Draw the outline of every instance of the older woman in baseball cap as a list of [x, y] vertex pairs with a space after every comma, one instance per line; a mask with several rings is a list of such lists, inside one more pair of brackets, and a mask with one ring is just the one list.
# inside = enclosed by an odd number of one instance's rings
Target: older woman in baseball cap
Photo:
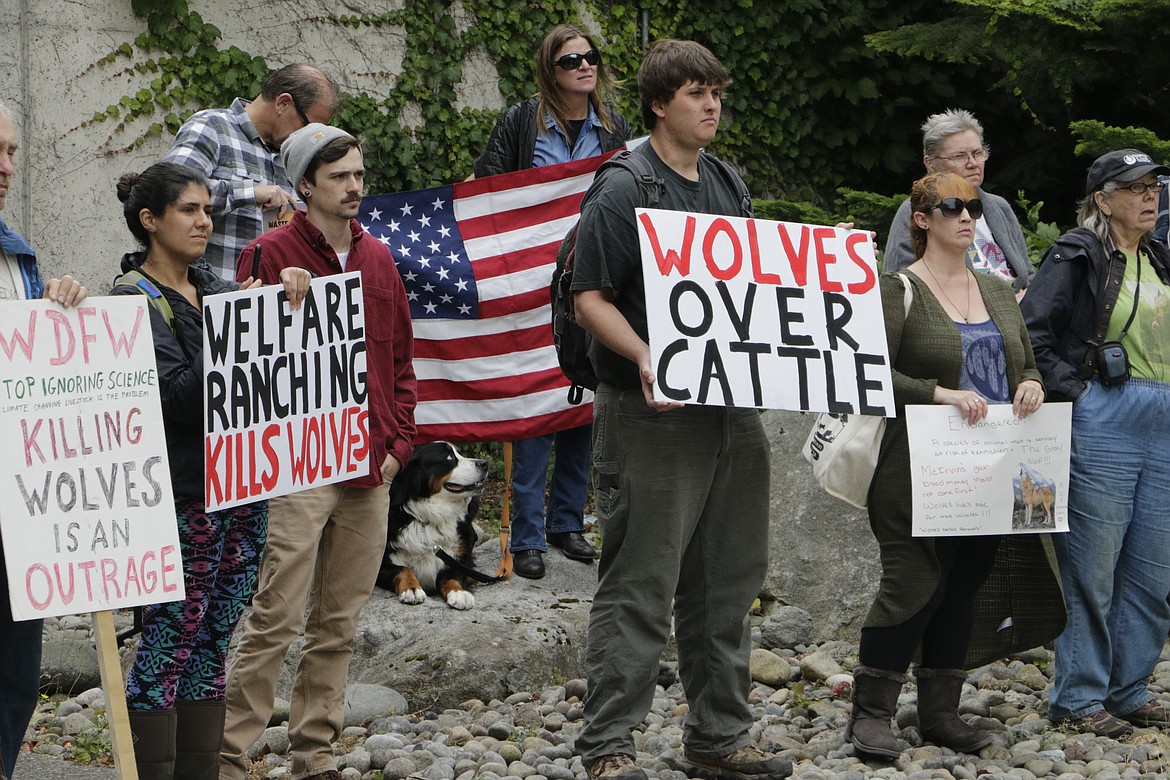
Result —
[[1170, 630], [1170, 526], [1166, 512], [1170, 467], [1170, 250], [1150, 240], [1164, 183], [1157, 178], [1170, 172], [1138, 149], [1123, 149], [1100, 156], [1090, 167], [1075, 229], [1061, 236], [1048, 252], [1021, 305], [1049, 400], [1072, 401], [1072, 444], [1068, 507], [1069, 533], [1053, 535], [1068, 613], [1066, 628], [1056, 642], [1056, 676], [1049, 700], [1049, 719], [1087, 733], [1122, 739], [1136, 727], [1170, 726], [1170, 706], [1146, 686]]

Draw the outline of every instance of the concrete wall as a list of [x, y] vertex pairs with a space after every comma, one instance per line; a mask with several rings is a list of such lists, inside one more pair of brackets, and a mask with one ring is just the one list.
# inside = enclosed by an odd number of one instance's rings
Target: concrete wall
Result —
[[[131, 153], [122, 151], [152, 120], [143, 121], [111, 139], [112, 123], [81, 128], [84, 121], [113, 102], [148, 85], [151, 76], [126, 73], [126, 60], [95, 67], [97, 60], [145, 30], [144, 22], [130, 11], [130, 0], [0, 0], [0, 98], [13, 109], [21, 140], [15, 185], [2, 218], [31, 241], [49, 275], [74, 274], [98, 294], [107, 291], [122, 253], [135, 247], [123, 221], [113, 185], [123, 172], [144, 169], [168, 150], [171, 138], [152, 139]], [[773, 447], [771, 565], [765, 590], [770, 597], [808, 610], [814, 616], [816, 638], [854, 637], [876, 587], [879, 571], [876, 549], [864, 514], [826, 497], [813, 482], [799, 451], [814, 416], [772, 411], [765, 417]], [[224, 0], [190, 0], [193, 8], [224, 32], [224, 43], [265, 57], [271, 65], [308, 60], [332, 72], [346, 91], [382, 96], [392, 87], [406, 48], [402, 30], [326, 26], [306, 20], [339, 10], [330, 0], [259, 0], [245, 4]], [[477, 108], [502, 107], [496, 71], [484, 52], [475, 52], [464, 65], [463, 102]], [[399, 6], [406, 0], [348, 0], [345, 13], [381, 13]], [[457, 5], [452, 12], [463, 29], [469, 21]]]
[[[141, 170], [159, 159], [170, 146], [171, 137], [153, 138], [131, 152], [121, 151], [156, 119], [141, 119], [111, 138], [115, 121], [82, 128], [85, 121], [122, 96], [149, 86], [152, 74], [128, 73], [125, 57], [109, 65], [94, 65], [106, 54], [145, 31], [145, 21], [132, 14], [130, 0], [0, 0], [0, 99], [12, 109], [20, 140], [16, 177], [2, 219], [32, 242], [48, 275], [74, 274], [95, 292], [107, 291], [122, 253], [136, 248], [122, 217], [115, 191], [116, 178], [127, 171]], [[392, 88], [406, 50], [403, 29], [346, 28], [309, 21], [333, 13], [382, 13], [402, 7], [406, 0], [350, 0], [343, 8], [328, 0], [259, 0], [243, 4], [226, 0], [191, 0], [190, 6], [223, 32], [223, 47], [234, 45], [277, 66], [296, 61], [309, 61], [332, 73], [345, 91], [383, 97]], [[474, 108], [499, 108], [504, 104], [496, 85], [497, 72], [484, 51], [478, 51], [465, 60], [462, 103]], [[470, 24], [467, 15], [457, 3], [452, 9], [459, 30]]]

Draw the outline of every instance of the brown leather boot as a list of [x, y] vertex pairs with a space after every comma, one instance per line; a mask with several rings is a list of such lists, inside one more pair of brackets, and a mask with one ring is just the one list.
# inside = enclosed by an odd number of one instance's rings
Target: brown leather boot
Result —
[[859, 752], [890, 759], [897, 759], [903, 752], [892, 732], [891, 719], [896, 711], [898, 698], [903, 685], [909, 678], [906, 674], [859, 665], [853, 668], [852, 710], [845, 735]]
[[962, 669], [929, 669], [920, 667], [916, 671], [918, 690], [918, 716], [923, 739], [961, 753], [975, 754], [993, 740], [991, 736], [972, 727], [958, 715], [958, 705], [967, 674]]

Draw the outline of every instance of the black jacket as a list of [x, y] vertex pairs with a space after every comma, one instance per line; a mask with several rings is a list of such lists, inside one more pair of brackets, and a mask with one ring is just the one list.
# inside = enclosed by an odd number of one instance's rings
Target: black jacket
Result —
[[[538, 97], [532, 97], [507, 109], [499, 118], [489, 138], [486, 149], [474, 163], [475, 176], [479, 178], [502, 173], [531, 168], [538, 130], [536, 119]], [[609, 152], [621, 147], [631, 136], [630, 126], [623, 116], [607, 104], [613, 125], [613, 132], [609, 132], [599, 125], [598, 130], [603, 151]]]
[[[1103, 339], [1102, 312], [1111, 312], [1117, 300], [1126, 260], [1123, 252], [1114, 249], [1112, 258], [1095, 234], [1080, 227], [1061, 236], [1048, 251], [1020, 304], [1032, 343], [1037, 365], [1043, 376], [1048, 401], [1072, 401], [1079, 397], [1094, 369], [1095, 348]], [[1152, 242], [1149, 246], [1152, 264], [1163, 284], [1170, 284], [1170, 249]]]
[[[192, 305], [181, 293], [160, 284], [140, 269], [145, 256], [141, 253], [127, 253], [121, 261], [122, 274], [134, 269], [142, 272], [165, 296], [173, 312], [173, 335], [163, 315], [153, 306], [148, 306], [156, 361], [163, 419], [173, 490], [176, 502], [204, 499], [203, 340], [202, 310]], [[207, 266], [201, 263], [189, 268], [188, 275], [200, 297], [239, 289], [236, 283], [222, 279]], [[122, 285], [112, 288], [111, 295], [144, 294], [139, 288]]]

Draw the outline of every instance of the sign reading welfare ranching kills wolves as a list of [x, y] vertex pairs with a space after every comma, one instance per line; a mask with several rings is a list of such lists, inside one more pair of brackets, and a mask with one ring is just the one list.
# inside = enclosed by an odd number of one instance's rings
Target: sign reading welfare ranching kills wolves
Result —
[[762, 220], [638, 208], [637, 214], [656, 400], [708, 405], [854, 413], [884, 416], [894, 415], [892, 387], [873, 243], [869, 232]]
[[300, 309], [292, 312], [282, 287], [274, 285], [204, 298], [205, 446], [205, 493], [208, 510], [225, 508], [366, 475], [370, 468], [364, 309], [359, 273], [350, 273], [314, 279]]
[[0, 308], [0, 442], [0, 520], [12, 612], [18, 620], [174, 601], [184, 597], [183, 574], [146, 296], [88, 298], [78, 307], [66, 309], [44, 301], [5, 302]]

